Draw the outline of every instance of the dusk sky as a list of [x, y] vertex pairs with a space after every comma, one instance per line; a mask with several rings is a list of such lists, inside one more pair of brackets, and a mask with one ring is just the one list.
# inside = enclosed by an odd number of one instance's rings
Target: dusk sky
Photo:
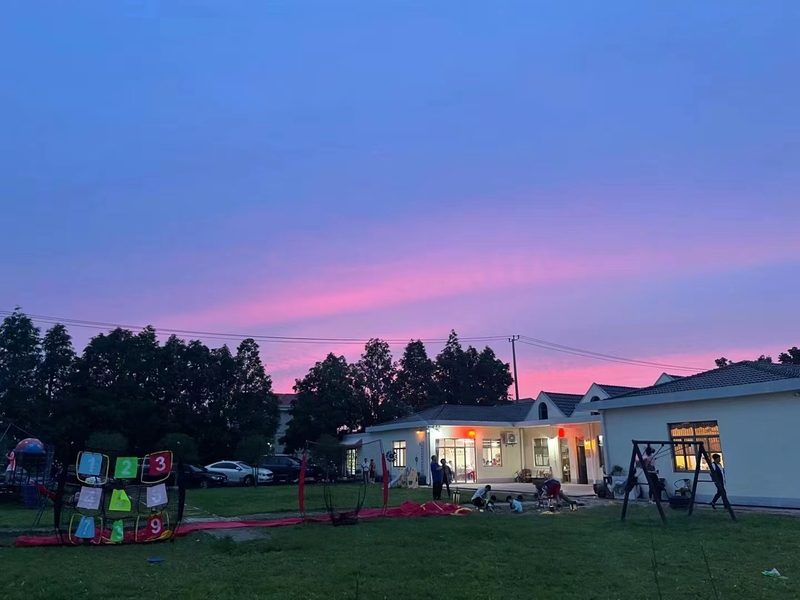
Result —
[[[797, 300], [800, 296], [800, 7], [798, 0], [705, 2], [371, 1], [53, 0], [4, 3], [0, 27], [0, 199], [0, 309], [88, 320], [218, 332], [336, 338], [445, 338], [452, 328], [464, 337], [519, 334], [603, 353], [681, 366], [711, 369], [719, 356], [742, 360], [800, 345]], [[623, 385], [652, 384], [664, 369], [609, 363], [519, 344], [520, 395], [533, 397], [540, 389], [583, 393], [593, 381]], [[294, 381], [330, 351], [358, 359], [359, 345], [260, 344], [277, 392], [290, 392]], [[79, 351], [97, 330], [70, 328]], [[510, 343], [492, 343], [500, 358], [511, 361]]]

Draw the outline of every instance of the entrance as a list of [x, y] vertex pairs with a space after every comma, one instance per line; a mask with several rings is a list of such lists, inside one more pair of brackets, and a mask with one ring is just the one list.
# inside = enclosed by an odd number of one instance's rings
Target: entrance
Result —
[[445, 459], [453, 472], [455, 483], [474, 483], [476, 478], [475, 469], [476, 460], [475, 457], [475, 444], [473, 439], [465, 439], [443, 438], [436, 441], [436, 454], [439, 460]]
[[562, 475], [561, 479], [563, 483], [571, 483], [571, 476], [570, 457], [568, 440], [565, 438], [559, 438], [559, 444], [561, 464]]
[[576, 438], [576, 450], [578, 465], [578, 484], [588, 484], [588, 475], [586, 459], [585, 443], [584, 439]]

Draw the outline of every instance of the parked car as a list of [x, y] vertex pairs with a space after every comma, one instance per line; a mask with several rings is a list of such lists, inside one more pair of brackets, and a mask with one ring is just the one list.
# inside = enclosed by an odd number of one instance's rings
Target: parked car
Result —
[[[301, 461], [291, 455], [278, 455], [264, 456], [259, 463], [259, 467], [267, 468], [274, 473], [274, 483], [286, 482], [284, 483], [293, 483], [298, 482], [301, 468]], [[306, 463], [305, 478], [307, 482], [314, 482], [324, 480], [324, 470], [316, 465]]]
[[195, 487], [206, 488], [224, 485], [228, 482], [227, 477], [225, 474], [210, 471], [204, 467], [192, 464], [183, 464], [182, 479], [184, 487]]
[[[255, 469], [246, 463], [239, 461], [220, 461], [206, 466], [205, 468], [212, 473], [219, 473], [225, 475], [229, 484], [237, 484], [252, 485], [254, 482], [254, 475]], [[270, 470], [263, 468], [257, 468], [258, 483], [263, 484], [272, 483], [274, 478], [273, 474]]]

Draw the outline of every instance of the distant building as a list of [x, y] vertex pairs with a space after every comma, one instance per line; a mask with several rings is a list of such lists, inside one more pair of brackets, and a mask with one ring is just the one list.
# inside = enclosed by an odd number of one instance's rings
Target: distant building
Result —
[[288, 423], [291, 419], [291, 415], [290, 411], [292, 406], [292, 402], [297, 398], [297, 394], [285, 393], [280, 393], [275, 395], [277, 395], [279, 403], [279, 425], [275, 437], [275, 453], [285, 453], [285, 446], [279, 442], [280, 438], [284, 436], [288, 427]]

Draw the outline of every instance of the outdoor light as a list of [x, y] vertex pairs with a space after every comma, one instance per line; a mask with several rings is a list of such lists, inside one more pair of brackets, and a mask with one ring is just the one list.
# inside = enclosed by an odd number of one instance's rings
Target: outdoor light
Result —
[[560, 438], [564, 438], [565, 436], [565, 432], [564, 428], [559, 428], [558, 431], [558, 437]]
[[472, 429], [471, 428], [468, 432], [468, 436], [470, 439], [474, 439], [476, 436], [476, 431]]

